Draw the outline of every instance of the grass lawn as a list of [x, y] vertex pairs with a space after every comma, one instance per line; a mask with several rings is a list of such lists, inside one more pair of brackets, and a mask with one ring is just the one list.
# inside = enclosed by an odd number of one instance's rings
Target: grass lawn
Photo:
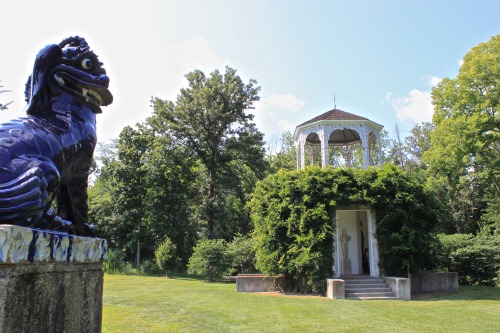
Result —
[[459, 293], [429, 299], [414, 301], [369, 301], [335, 300], [319, 297], [287, 296], [274, 296], [263, 293], [237, 293], [235, 284], [221, 283], [208, 283], [195, 279], [110, 275], [105, 275], [104, 289], [103, 332], [283, 332], [464, 332], [500, 332], [500, 288], [486, 287], [461, 287]]

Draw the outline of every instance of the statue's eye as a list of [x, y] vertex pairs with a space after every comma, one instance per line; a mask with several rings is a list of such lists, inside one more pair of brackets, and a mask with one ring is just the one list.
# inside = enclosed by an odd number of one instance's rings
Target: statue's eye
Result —
[[81, 64], [82, 68], [87, 69], [93, 68], [92, 67], [92, 61], [90, 59], [86, 58], [82, 60]]

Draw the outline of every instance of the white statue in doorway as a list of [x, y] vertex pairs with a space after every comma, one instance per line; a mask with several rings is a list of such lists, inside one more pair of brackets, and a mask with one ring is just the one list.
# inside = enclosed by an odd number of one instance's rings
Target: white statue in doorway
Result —
[[345, 228], [343, 228], [342, 231], [342, 233], [340, 237], [343, 260], [348, 260], [348, 243], [346, 242], [350, 241], [351, 238], [347, 233]]

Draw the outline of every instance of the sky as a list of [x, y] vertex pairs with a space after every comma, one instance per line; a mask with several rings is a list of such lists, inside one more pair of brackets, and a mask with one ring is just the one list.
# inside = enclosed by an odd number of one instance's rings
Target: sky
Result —
[[293, 132], [296, 126], [333, 108], [335, 104], [338, 109], [362, 116], [382, 125], [391, 134], [397, 124], [402, 136], [406, 136], [415, 124], [432, 119], [431, 89], [444, 77], [456, 78], [463, 57], [471, 48], [500, 33], [500, 0], [405, 0], [354, 0], [350, 1], [330, 0], [255, 0], [251, 1], [225, 0], [114, 1], [90, 0], [79, 2], [45, 0], [41, 1], [10, 1], [2, 4], [2, 17], [0, 21], [0, 86], [11, 91], [0, 95], [0, 103], [13, 102], [6, 111], [0, 111], [0, 122], [24, 115], [24, 85], [33, 67], [33, 62], [38, 51], [47, 44], [55, 44], [67, 37], [75, 35], [84, 37], [103, 63], [111, 80], [110, 88], [115, 100], [97, 118], [98, 141], [104, 142], [117, 137], [123, 128], [143, 121], [153, 113], [149, 103], [152, 96], [174, 101], [182, 87], [188, 86], [184, 75], [196, 69], [202, 70], [207, 75], [217, 69], [222, 72], [230, 65], [245, 82], [255, 78], [261, 88], [260, 99], [252, 111], [256, 125], [268, 141], [277, 138], [285, 131]]

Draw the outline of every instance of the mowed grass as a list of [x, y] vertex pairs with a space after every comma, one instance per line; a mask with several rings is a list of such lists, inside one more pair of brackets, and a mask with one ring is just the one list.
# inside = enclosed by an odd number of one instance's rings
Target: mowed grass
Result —
[[333, 300], [322, 297], [280, 296], [263, 293], [244, 293], [236, 292], [235, 284], [221, 283], [208, 283], [193, 279], [113, 275], [105, 275], [104, 284], [103, 332], [306, 332], [500, 332], [500, 288], [486, 287], [461, 287], [458, 293], [429, 299], [412, 301], [369, 301]]

